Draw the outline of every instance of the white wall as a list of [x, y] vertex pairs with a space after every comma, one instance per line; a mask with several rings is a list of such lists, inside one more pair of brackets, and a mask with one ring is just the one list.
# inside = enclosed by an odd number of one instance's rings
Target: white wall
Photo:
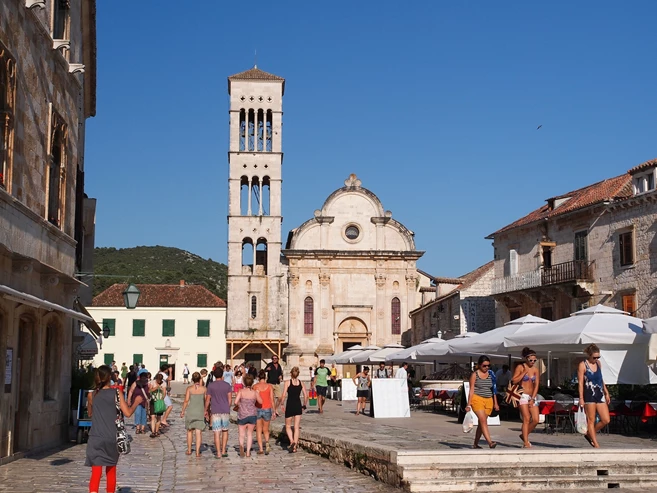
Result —
[[[176, 379], [181, 379], [183, 365], [187, 363], [192, 372], [197, 371], [197, 354], [207, 354], [207, 369], [211, 369], [213, 363], [219, 360], [226, 361], [226, 308], [137, 308], [130, 310], [123, 307], [88, 307], [89, 312], [102, 328], [103, 319], [115, 319], [115, 335], [103, 340], [103, 346], [94, 360], [95, 367], [104, 363], [104, 354], [109, 353], [113, 354], [118, 367], [124, 362], [129, 366], [133, 361], [133, 354], [143, 354], [143, 361], [149, 371], [154, 372], [159, 368], [160, 356], [164, 354], [169, 355], [169, 364], [176, 364]], [[175, 319], [175, 336], [165, 338], [162, 334], [162, 321], [166, 319]], [[210, 320], [210, 337], [197, 337], [197, 324], [197, 320]], [[133, 336], [133, 319], [145, 319], [145, 337]], [[168, 339], [171, 347], [166, 349]]]

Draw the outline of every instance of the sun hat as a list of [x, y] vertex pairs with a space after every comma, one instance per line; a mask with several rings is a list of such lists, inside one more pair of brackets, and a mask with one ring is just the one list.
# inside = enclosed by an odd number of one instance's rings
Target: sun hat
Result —
[[148, 372], [148, 370], [146, 369], [140, 369], [137, 374], [137, 376], [141, 376], [143, 374], [147, 374]]

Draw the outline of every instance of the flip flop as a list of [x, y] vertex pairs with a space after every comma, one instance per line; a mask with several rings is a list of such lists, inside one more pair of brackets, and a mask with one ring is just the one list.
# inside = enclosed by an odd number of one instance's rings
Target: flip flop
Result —
[[229, 454], [225, 453], [220, 456], [224, 458], [228, 457], [228, 455]]
[[589, 434], [585, 434], [584, 437], [592, 447], [596, 447], [595, 446], [592, 440], [588, 435]]
[[482, 447], [478, 445], [472, 445], [472, 449], [482, 449]]
[[496, 448], [497, 444], [497, 442], [493, 442], [489, 444], [489, 448], [492, 449]]

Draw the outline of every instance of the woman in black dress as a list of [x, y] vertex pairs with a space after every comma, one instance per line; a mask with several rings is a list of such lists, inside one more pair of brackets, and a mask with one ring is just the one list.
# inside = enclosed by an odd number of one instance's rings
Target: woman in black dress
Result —
[[85, 465], [92, 467], [92, 471], [89, 488], [90, 493], [98, 493], [102, 471], [102, 467], [106, 466], [107, 492], [114, 492], [116, 487], [116, 467], [119, 457], [117, 446], [117, 430], [115, 421], [117, 417], [117, 400], [124, 417], [130, 417], [143, 399], [139, 394], [134, 398], [132, 406], [128, 406], [124, 399], [122, 392], [115, 388], [111, 388], [111, 381], [112, 369], [106, 365], [102, 365], [95, 371], [95, 391], [90, 395], [91, 401], [90, 405], [92, 424], [87, 445]]
[[[290, 444], [289, 452], [297, 452], [300, 429], [300, 421], [303, 410], [306, 408], [308, 397], [304, 384], [298, 379], [300, 371], [296, 366], [290, 371], [291, 379], [285, 382], [284, 390], [280, 402], [281, 407], [284, 403], [287, 395], [287, 402], [285, 406], [285, 419], [286, 431]], [[292, 432], [292, 425], [294, 422], [294, 432]], [[301, 399], [301, 394], [303, 394], [303, 402]]]

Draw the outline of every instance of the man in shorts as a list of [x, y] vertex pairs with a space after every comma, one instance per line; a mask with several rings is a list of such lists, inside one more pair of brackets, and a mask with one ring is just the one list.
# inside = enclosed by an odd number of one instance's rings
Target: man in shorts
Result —
[[318, 396], [319, 413], [322, 414], [323, 412], [323, 406], [325, 402], [327, 394], [328, 386], [328, 378], [330, 374], [330, 370], [325, 367], [325, 360], [321, 358], [320, 362], [320, 366], [315, 370], [315, 375], [311, 383], [311, 387], [316, 389]]
[[267, 372], [267, 383], [271, 384], [274, 390], [275, 404], [274, 409], [278, 408], [280, 399], [282, 394], [280, 385], [283, 379], [283, 372], [282, 368], [279, 363], [278, 356], [274, 355], [272, 358], [272, 362], [265, 367], [265, 371]]
[[224, 457], [228, 457], [227, 451], [228, 431], [229, 427], [230, 409], [232, 402], [232, 389], [230, 385], [223, 380], [223, 367], [218, 367], [213, 370], [214, 380], [208, 385], [205, 406], [205, 413], [207, 418], [211, 419], [211, 424], [214, 437], [214, 441], [216, 452], [216, 458]]

